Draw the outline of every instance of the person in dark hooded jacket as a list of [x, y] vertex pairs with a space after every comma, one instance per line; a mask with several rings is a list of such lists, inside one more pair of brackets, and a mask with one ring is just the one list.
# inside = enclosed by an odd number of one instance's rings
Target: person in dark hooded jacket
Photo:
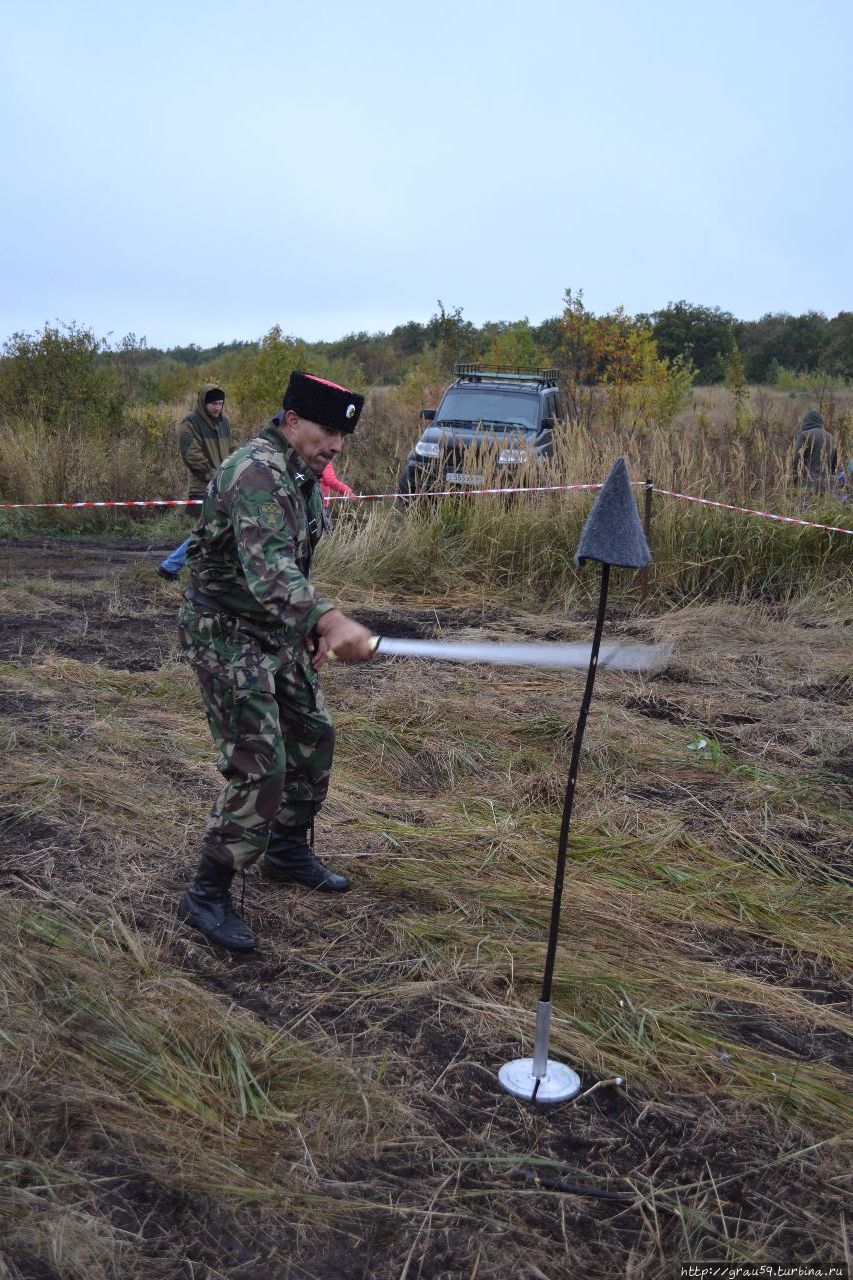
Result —
[[831, 491], [834, 482], [837, 463], [837, 452], [832, 435], [826, 430], [822, 415], [817, 410], [810, 410], [804, 414], [799, 424], [794, 443], [793, 462], [793, 477], [805, 492], [825, 494]]
[[[208, 383], [199, 389], [195, 409], [182, 420], [178, 434], [178, 445], [182, 460], [189, 473], [187, 498], [191, 500], [202, 500], [208, 484], [220, 465], [231, 452], [229, 419], [224, 415], [225, 392], [219, 387]], [[165, 559], [156, 570], [159, 575], [169, 580], [177, 579], [185, 563], [189, 537]], [[195, 515], [194, 508], [188, 507], [187, 511]]]

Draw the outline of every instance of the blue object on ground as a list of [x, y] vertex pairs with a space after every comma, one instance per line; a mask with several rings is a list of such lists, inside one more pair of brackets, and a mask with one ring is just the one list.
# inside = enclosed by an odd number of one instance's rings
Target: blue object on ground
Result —
[[190, 538], [188, 538], [163, 560], [160, 567], [168, 573], [178, 575], [186, 563], [186, 555], [190, 540]]

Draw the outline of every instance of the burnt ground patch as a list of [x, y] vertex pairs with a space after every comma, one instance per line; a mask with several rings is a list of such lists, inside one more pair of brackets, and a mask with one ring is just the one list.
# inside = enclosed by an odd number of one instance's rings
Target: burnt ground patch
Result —
[[427, 620], [398, 613], [391, 611], [387, 613], [372, 610], [354, 609], [349, 613], [354, 619], [374, 633], [396, 638], [416, 639], [432, 637], [435, 628]]
[[66, 825], [46, 816], [36, 814], [32, 815], [15, 809], [0, 810], [0, 835], [9, 864], [16, 853], [42, 852], [80, 847], [80, 842]]
[[853, 972], [840, 984], [831, 965], [820, 955], [793, 949], [764, 938], [725, 929], [707, 929], [692, 932], [689, 942], [690, 952], [711, 960], [728, 971], [759, 977], [772, 984], [795, 989], [817, 1004], [849, 1008], [853, 999]]
[[0, 573], [8, 578], [37, 577], [47, 573], [59, 581], [86, 582], [95, 581], [133, 565], [151, 564], [152, 568], [174, 547], [155, 544], [145, 546], [134, 540], [106, 540], [47, 538], [0, 539]]
[[94, 861], [92, 848], [82, 832], [47, 815], [28, 813], [24, 810], [8, 808], [0, 810], [0, 887], [14, 896], [27, 897], [27, 886], [53, 887], [56, 875], [71, 883]]
[[[693, 957], [700, 957], [727, 971], [760, 980], [763, 984], [792, 991], [819, 1008], [832, 1009], [849, 1016], [853, 1011], [853, 972], [840, 981], [837, 971], [820, 955], [791, 949], [765, 938], [723, 929], [692, 931], [684, 949]], [[750, 1003], [720, 998], [712, 1001], [703, 1017], [723, 1040], [752, 1045], [764, 1052], [776, 1053], [793, 1060], [826, 1062], [844, 1072], [853, 1072], [853, 1037], [837, 1029], [783, 1017]]]
[[350, 611], [352, 616], [363, 625], [376, 633], [395, 638], [439, 638], [448, 631], [454, 632], [465, 629], [491, 627], [517, 620], [510, 609], [486, 608], [476, 609], [466, 606], [450, 609], [439, 608], [429, 609], [410, 608], [396, 609], [393, 605], [384, 610], [367, 610], [357, 607]]
[[0, 661], [16, 661], [25, 666], [47, 652], [85, 662], [94, 662], [113, 669], [131, 671], [155, 670], [164, 664], [174, 646], [174, 617], [165, 612], [152, 617], [123, 614], [87, 600], [84, 604], [72, 597], [54, 596], [55, 612], [33, 615], [0, 615]]
[[45, 704], [45, 700], [22, 691], [0, 690], [0, 716], [19, 721], [26, 720], [47, 721], [50, 717], [50, 712]]
[[[86, 662], [98, 662], [109, 668], [132, 671], [154, 670], [163, 664], [173, 646], [178, 597], [165, 589], [153, 573], [159, 549], [128, 541], [109, 543], [91, 540], [29, 539], [0, 542], [0, 577], [13, 589], [32, 580], [35, 584], [27, 605], [15, 600], [10, 608], [0, 611], [0, 659], [28, 665], [37, 654], [48, 652]], [[38, 608], [41, 581], [50, 584], [43, 596], [43, 608]], [[67, 591], [53, 585], [68, 583]], [[147, 579], [145, 566], [153, 570]]]
[[708, 1009], [704, 1019], [724, 1041], [752, 1045], [764, 1052], [769, 1052], [801, 1062], [824, 1062], [844, 1072], [853, 1071], [853, 1038], [836, 1030], [823, 1027], [808, 1027], [774, 1016], [748, 1003], [717, 999]]
[[844, 749], [836, 758], [827, 762], [827, 772], [842, 780], [849, 786], [853, 785], [853, 746]]
[[[73, 584], [70, 592], [50, 591], [50, 609], [37, 613], [22, 611], [0, 614], [0, 659], [28, 662], [38, 653], [48, 651], [81, 661], [98, 662], [108, 668], [136, 671], [154, 670], [162, 665], [175, 645], [175, 620], [181, 597], [175, 588], [165, 588], [152, 572], [166, 547], [139, 547], [138, 543], [119, 541], [113, 544], [82, 540], [73, 542], [31, 539], [0, 543], [0, 569], [10, 582], [47, 575], [56, 582]], [[354, 607], [350, 615], [374, 632], [397, 638], [435, 638], [449, 631], [507, 623], [514, 617], [510, 609], [463, 606], [451, 609], [402, 608], [391, 605], [383, 610]], [[73, 585], [124, 579], [129, 569], [137, 575], [135, 588], [124, 581], [120, 595], [109, 602], [102, 593], [73, 592]], [[138, 575], [143, 565], [151, 568], [150, 587], [140, 589]]]
[[[229, 1280], [347, 1280], [364, 1275], [364, 1254], [346, 1231], [334, 1232], [331, 1246], [320, 1229], [313, 1248], [305, 1249], [304, 1231], [279, 1220], [266, 1224], [249, 1211], [224, 1212], [204, 1197], [164, 1188], [159, 1180], [133, 1170], [133, 1153], [110, 1150], [94, 1131], [75, 1134], [69, 1152], [86, 1163], [98, 1188], [96, 1196], [81, 1201], [79, 1188], [75, 1188], [78, 1209], [95, 1221], [106, 1221], [115, 1234], [113, 1275], [138, 1275], [144, 1280], [186, 1280], [201, 1276], [227, 1276]], [[6, 1239], [0, 1253], [27, 1280], [63, 1280], [68, 1273], [39, 1258], [26, 1247]], [[45, 1217], [57, 1219], [64, 1201], [72, 1199], [60, 1190], [40, 1209]], [[297, 1261], [309, 1252], [310, 1264]]]
[[648, 717], [669, 722], [674, 724], [685, 725], [694, 723], [694, 718], [685, 707], [671, 699], [650, 692], [639, 695], [626, 697], [625, 702], [626, 707]]

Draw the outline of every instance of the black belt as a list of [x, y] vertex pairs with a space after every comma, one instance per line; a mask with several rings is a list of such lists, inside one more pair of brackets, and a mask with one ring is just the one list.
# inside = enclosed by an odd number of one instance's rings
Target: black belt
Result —
[[212, 611], [225, 613], [235, 617], [239, 616], [222, 601], [205, 593], [194, 585], [190, 585], [185, 593], [185, 597], [193, 604]]
[[189, 603], [206, 611], [224, 615], [238, 622], [241, 628], [264, 644], [272, 645], [277, 649], [283, 644], [286, 631], [284, 624], [274, 625], [267, 627], [262, 623], [249, 620], [242, 615], [231, 609], [222, 601], [208, 595], [197, 587], [191, 585], [186, 589], [185, 596]]

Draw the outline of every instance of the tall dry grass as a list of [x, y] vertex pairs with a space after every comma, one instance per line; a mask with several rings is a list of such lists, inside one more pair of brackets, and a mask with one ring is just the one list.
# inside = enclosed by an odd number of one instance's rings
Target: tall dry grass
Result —
[[[657, 484], [686, 487], [704, 495], [727, 495], [734, 503], [761, 496], [765, 500], [784, 498], [789, 492], [790, 454], [797, 423], [804, 409], [816, 403], [807, 393], [751, 388], [745, 425], [736, 426], [735, 397], [723, 388], [698, 388], [671, 426], [630, 426], [627, 417], [614, 429], [604, 400], [600, 401], [590, 432], [566, 426], [560, 434], [550, 478], [558, 482], [600, 480], [613, 457], [625, 455], [638, 476], [651, 474]], [[172, 498], [185, 494], [187, 478], [176, 447], [177, 424], [192, 406], [180, 400], [171, 404], [130, 406], [120, 433], [59, 428], [35, 418], [10, 418], [0, 424], [0, 500], [10, 502], [57, 502], [95, 499]], [[421, 431], [417, 407], [402, 389], [376, 388], [370, 393], [358, 431], [347, 440], [339, 471], [359, 491], [376, 491], [391, 483]], [[852, 452], [853, 393], [853, 389], [827, 391], [820, 400], [823, 413], [845, 456]], [[234, 447], [257, 434], [264, 422], [260, 416], [244, 420], [232, 417]], [[437, 401], [439, 390], [427, 398]]]
[[[401, 507], [338, 505], [336, 536], [321, 547], [319, 573], [338, 588], [347, 585], [439, 594], [465, 589], [490, 598], [504, 594], [534, 606], [565, 606], [596, 591], [595, 575], [578, 575], [572, 560], [593, 495], [584, 491], [503, 496], [419, 496]], [[695, 420], [681, 427], [610, 431], [577, 429], [557, 440], [554, 456], [544, 468], [521, 464], [512, 474], [497, 466], [495, 450], [471, 449], [462, 469], [482, 476], [482, 487], [594, 484], [603, 481], [616, 457], [625, 457], [635, 481], [651, 478], [655, 487], [800, 517], [804, 511], [803, 495], [793, 481], [790, 424], [777, 419], [746, 434], [732, 432], [723, 414], [711, 419], [705, 398], [694, 407]], [[853, 537], [765, 520], [658, 495], [653, 501], [650, 540], [655, 561], [648, 584], [653, 596], [684, 599], [724, 596], [776, 600], [816, 589], [848, 591], [853, 583]], [[847, 526], [849, 508], [831, 497], [810, 502], [807, 515], [817, 522]], [[630, 599], [637, 595], [637, 576], [621, 574], [615, 590]]]
[[[457, 495], [442, 501], [422, 497], [410, 503], [337, 504], [335, 536], [322, 547], [318, 570], [329, 584], [439, 593], [462, 590], [492, 597], [504, 594], [527, 603], [559, 605], [589, 595], [591, 576], [578, 577], [571, 560], [591, 500], [589, 494], [531, 494], [513, 499]], [[523, 464], [511, 471], [497, 467], [493, 449], [472, 453], [464, 468], [482, 474], [484, 487], [580, 484], [603, 481], [615, 457], [625, 457], [636, 482], [648, 478], [661, 488], [849, 527], [851, 507], [832, 497], [805, 502], [792, 477], [792, 445], [796, 425], [808, 400], [805, 394], [753, 388], [747, 417], [736, 421], [734, 397], [722, 388], [699, 388], [673, 426], [609, 426], [603, 409], [590, 430], [566, 428], [558, 437], [554, 456], [542, 471]], [[720, 595], [776, 600], [819, 588], [831, 591], [851, 589], [853, 538], [660, 498], [654, 500], [651, 539], [655, 562], [649, 587], [658, 597], [709, 598]], [[6, 501], [37, 502], [173, 497], [185, 494], [185, 479], [175, 444], [175, 427], [186, 405], [135, 409], [121, 437], [84, 436], [78, 440], [32, 421], [9, 422], [0, 436], [1, 493]], [[371, 393], [359, 431], [348, 441], [337, 470], [361, 493], [394, 492], [400, 467], [420, 428], [416, 408], [391, 389]], [[80, 536], [110, 530], [167, 542], [187, 530], [187, 514], [150, 512], [78, 511], [0, 514], [0, 532], [13, 535], [35, 529]], [[853, 391], [832, 391], [821, 406], [845, 453]], [[258, 431], [260, 421], [233, 423], [235, 445]], [[635, 578], [622, 574], [620, 589], [630, 597], [636, 590]]]

